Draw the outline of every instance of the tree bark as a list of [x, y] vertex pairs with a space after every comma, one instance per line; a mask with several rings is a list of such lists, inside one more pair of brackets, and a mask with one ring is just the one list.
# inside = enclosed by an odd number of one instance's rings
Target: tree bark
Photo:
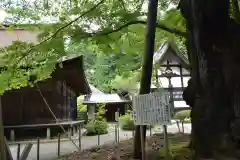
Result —
[[[150, 92], [151, 86], [152, 68], [154, 51], [155, 39], [156, 22], [157, 18], [157, 10], [158, 0], [151, 0], [149, 1], [148, 12], [148, 20], [147, 24], [146, 33], [145, 52], [143, 61], [142, 74], [140, 84], [140, 94], [146, 94]], [[134, 149], [133, 158], [137, 159], [141, 158], [141, 145], [140, 130], [140, 126], [136, 126], [135, 132], [134, 143]], [[144, 126], [144, 142], [146, 138], [146, 126]]]
[[1, 95], [0, 97], [0, 159], [3, 160], [7, 160], [6, 154], [6, 150], [4, 138], [4, 132], [3, 121], [2, 114], [2, 110]]
[[187, 22], [188, 37], [187, 40], [188, 55], [191, 66], [191, 70], [192, 84], [188, 86], [189, 92], [192, 93], [183, 95], [186, 102], [191, 103], [192, 111], [191, 115], [192, 121], [192, 140], [191, 145], [194, 151], [196, 159], [201, 158], [208, 158], [219, 159], [219, 157], [233, 157], [239, 159], [240, 157], [240, 128], [240, 77], [239, 73], [240, 65], [239, 61], [240, 57], [239, 53], [240, 49], [239, 44], [240, 26], [234, 20], [230, 18], [229, 10], [230, 0], [181, 0], [180, 5], [180, 9]]

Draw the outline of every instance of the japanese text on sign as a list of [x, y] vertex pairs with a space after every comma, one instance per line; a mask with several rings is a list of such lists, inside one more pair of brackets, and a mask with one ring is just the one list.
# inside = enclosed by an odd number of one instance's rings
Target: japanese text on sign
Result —
[[135, 96], [133, 98], [133, 116], [134, 124], [139, 125], [155, 125], [157, 124], [166, 125], [171, 123], [171, 115], [169, 103], [169, 94], [167, 91], [163, 90], [158, 90], [160, 91], [148, 94], [147, 94]]

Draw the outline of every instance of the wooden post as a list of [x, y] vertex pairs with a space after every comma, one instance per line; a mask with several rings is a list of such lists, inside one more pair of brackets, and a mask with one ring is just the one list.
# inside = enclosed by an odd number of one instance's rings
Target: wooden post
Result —
[[144, 126], [142, 125], [140, 129], [142, 130], [140, 130], [141, 136], [141, 152], [142, 156], [141, 154], [141, 160], [145, 160], [146, 156], [145, 155], [145, 144], [144, 133], [145, 135], [144, 130]]
[[47, 128], [46, 138], [49, 139], [51, 139], [51, 132], [50, 128]]
[[[146, 94], [150, 92], [151, 86], [152, 69], [154, 50], [155, 40], [156, 22], [157, 18], [158, 0], [149, 0], [148, 7], [147, 25], [146, 29], [145, 48], [145, 52], [143, 60], [142, 71], [141, 79], [140, 84], [140, 94]], [[140, 126], [136, 126], [134, 141], [134, 143], [133, 148], [134, 146], [133, 154], [133, 158], [138, 159], [141, 157], [141, 149], [140, 151], [141, 146], [140, 139], [141, 139], [140, 132]], [[146, 130], [146, 126], [144, 126], [143, 131], [144, 136], [144, 140], [145, 142]]]
[[60, 157], [60, 132], [58, 135], [58, 145], [57, 152], [57, 156]]
[[117, 123], [115, 126], [116, 129], [115, 130], [116, 142], [119, 143], [119, 114], [120, 110], [118, 107], [117, 112], [115, 112], [115, 120]]
[[72, 127], [68, 127], [68, 138], [70, 139], [72, 135], [71, 128]]
[[81, 153], [81, 135], [82, 137], [81, 132], [81, 125], [80, 123], [79, 130], [79, 150]]
[[10, 132], [10, 139], [11, 141], [15, 141], [15, 133], [14, 129], [11, 129]]
[[37, 141], [37, 160], [40, 160], [40, 156], [39, 158], [40, 153], [39, 155], [40, 149], [40, 138], [38, 136]]
[[97, 138], [98, 136], [98, 147], [100, 144], [100, 137], [99, 132]]
[[119, 131], [120, 133], [119, 125], [119, 121], [117, 124], [117, 133], [118, 143], [120, 142], [120, 138]]
[[6, 137], [4, 135], [4, 140], [6, 151], [6, 159], [9, 160], [13, 160], [13, 157], [8, 144]]
[[3, 160], [7, 160], [6, 157], [7, 159], [6, 154], [6, 150], [5, 146], [4, 133], [3, 121], [2, 116], [2, 110], [1, 95], [0, 97], [0, 159]]
[[183, 73], [182, 69], [182, 65], [180, 65], [180, 72], [181, 84], [182, 90], [184, 88], [183, 75], [182, 71]]
[[20, 160], [20, 155], [21, 147], [20, 143], [18, 143], [17, 152], [17, 160]]
[[169, 155], [169, 149], [168, 138], [167, 129], [167, 125], [163, 125], [164, 131], [164, 141], [165, 145], [164, 143], [165, 147], [165, 155], [168, 159]]
[[115, 142], [117, 143], [118, 142], [117, 139], [117, 125], [115, 125]]
[[77, 131], [77, 126], [73, 126], [73, 135], [75, 135], [76, 134], [78, 130]]
[[134, 127], [132, 130], [132, 137], [134, 137]]
[[150, 136], [152, 136], [152, 131], [151, 124], [149, 129], [150, 133]]
[[30, 143], [26, 145], [21, 155], [20, 159], [23, 160], [27, 160], [27, 158], [30, 152], [33, 145], [33, 144]]

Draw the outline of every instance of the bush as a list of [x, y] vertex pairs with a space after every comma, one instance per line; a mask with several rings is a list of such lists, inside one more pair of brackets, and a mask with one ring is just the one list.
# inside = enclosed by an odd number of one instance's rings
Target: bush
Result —
[[105, 104], [99, 104], [95, 107], [97, 107], [97, 111], [95, 120], [90, 121], [87, 125], [86, 127], [87, 133], [85, 134], [89, 136], [98, 135], [107, 134], [108, 132], [108, 124], [105, 119], [104, 116], [105, 112], [106, 112], [105, 108]]
[[80, 105], [79, 110], [81, 112], [87, 112], [87, 105]]
[[95, 120], [97, 121], [90, 121], [86, 126], [86, 135], [91, 136], [98, 135], [107, 134], [108, 132], [108, 125], [106, 121], [99, 121]]
[[[128, 113], [120, 117], [119, 118], [120, 125], [121, 129], [126, 130], [134, 130], [135, 128], [135, 126], [133, 120], [131, 119], [131, 115]], [[147, 129], [151, 128], [149, 127], [151, 126], [147, 126]], [[153, 126], [150, 127], [153, 128]]]
[[186, 119], [190, 119], [190, 114], [191, 110], [182, 110], [184, 111], [180, 111], [175, 114], [174, 119], [181, 121], [184, 121]]
[[77, 102], [77, 120], [84, 120], [85, 122], [86, 124], [88, 120], [87, 111], [87, 105], [84, 105], [83, 102], [83, 98], [85, 97], [80, 97], [82, 96], [78, 97]]
[[124, 115], [119, 117], [120, 127], [124, 130], [133, 130], [135, 125], [134, 124], [133, 120], [131, 120], [131, 118], [130, 114], [126, 114]]
[[85, 105], [79, 105], [77, 111], [77, 120], [84, 120], [86, 124], [87, 120], [88, 122], [87, 110], [87, 106]]
[[179, 132], [181, 132], [180, 127], [179, 121], [182, 125], [182, 131], [184, 134], [184, 122], [188, 122], [189, 124], [189, 120], [191, 122], [190, 116], [191, 110], [182, 110], [184, 111], [180, 111], [175, 114], [174, 118], [176, 121]]

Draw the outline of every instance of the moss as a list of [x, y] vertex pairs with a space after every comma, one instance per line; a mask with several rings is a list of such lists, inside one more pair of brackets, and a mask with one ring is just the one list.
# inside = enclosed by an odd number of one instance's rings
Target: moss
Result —
[[160, 155], [162, 155], [163, 156], [165, 160], [191, 160], [192, 154], [192, 153], [188, 147], [187, 149], [187, 147], [189, 143], [190, 142], [180, 142], [176, 140], [172, 141], [170, 139], [169, 154], [170, 155], [165, 155], [165, 148], [162, 148], [160, 151]]

